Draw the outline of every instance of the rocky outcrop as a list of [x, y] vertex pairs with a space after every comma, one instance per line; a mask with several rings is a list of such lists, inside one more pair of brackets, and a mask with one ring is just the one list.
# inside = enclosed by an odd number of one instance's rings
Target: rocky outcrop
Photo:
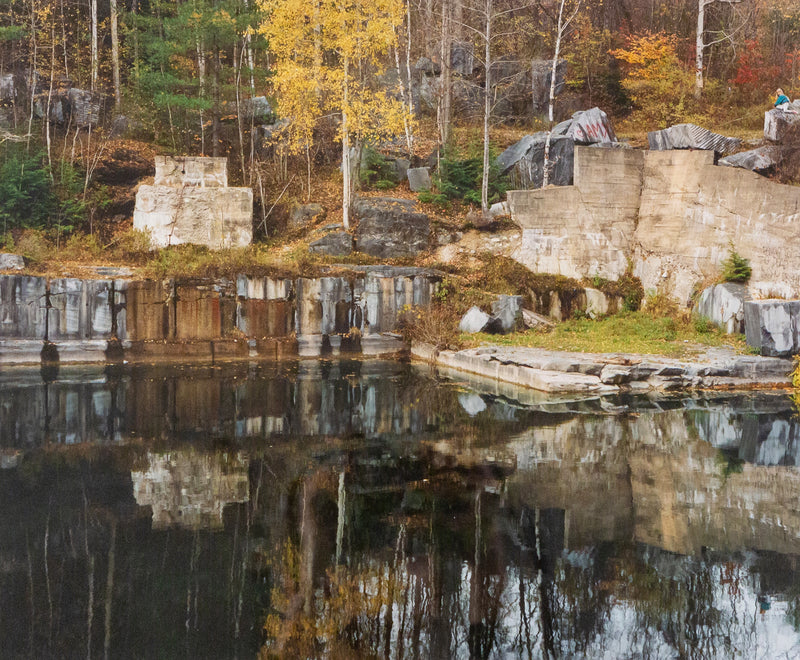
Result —
[[414, 202], [402, 199], [386, 198], [360, 198], [353, 205], [353, 211], [358, 221], [356, 233], [356, 243], [358, 251], [380, 258], [392, 258], [413, 256], [429, 248], [430, 221], [427, 215], [418, 211]]
[[402, 351], [405, 345], [394, 331], [403, 308], [428, 306], [439, 278], [434, 272], [412, 268], [368, 267], [354, 270], [349, 276], [285, 279], [240, 276], [236, 282], [225, 281], [190, 282], [113, 279], [86, 280], [65, 278], [53, 279], [15, 275], [0, 276], [0, 365], [13, 363], [58, 362], [95, 362], [156, 359], [213, 360], [258, 357], [275, 359], [289, 355], [313, 355], [347, 350], [372, 355]]
[[706, 318], [724, 330], [727, 334], [744, 333], [745, 327], [745, 318], [744, 305], [749, 296], [746, 285], [736, 283], [726, 282], [704, 289], [700, 294], [692, 312], [695, 317]]
[[134, 228], [149, 231], [153, 246], [160, 247], [189, 243], [207, 246], [216, 249], [249, 245], [252, 239], [252, 189], [227, 187], [227, 162], [225, 158], [194, 157], [177, 158], [156, 157], [156, 177], [153, 185], [141, 185], [137, 193], [134, 214]]
[[787, 357], [800, 353], [800, 301], [796, 300], [789, 301], [783, 300], [761, 300], [744, 302], [744, 315], [747, 344], [759, 349], [762, 355], [771, 356]]

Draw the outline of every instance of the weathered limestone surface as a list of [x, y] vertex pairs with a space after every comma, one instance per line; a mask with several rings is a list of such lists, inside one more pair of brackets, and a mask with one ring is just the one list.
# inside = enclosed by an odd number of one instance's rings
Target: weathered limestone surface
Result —
[[533, 271], [552, 273], [578, 278], [594, 275], [616, 280], [625, 272], [631, 252], [631, 239], [636, 229], [644, 152], [639, 151], [599, 149], [575, 147], [574, 185], [530, 191], [509, 191], [508, 198], [512, 216], [523, 230], [521, 247], [512, 256]]
[[164, 358], [170, 359], [271, 357], [276, 358], [295, 352], [297, 343], [308, 347], [307, 354], [341, 350], [374, 355], [404, 350], [404, 343], [394, 334], [401, 311], [410, 306], [429, 306], [439, 277], [432, 271], [413, 268], [365, 267], [345, 276], [293, 280], [239, 276], [235, 282], [226, 280], [193, 282], [109, 279], [96, 280], [54, 279], [16, 275], [0, 276], [0, 364], [48, 361], [64, 362]]
[[154, 245], [160, 247], [188, 243], [205, 245], [214, 249], [248, 245], [252, 239], [252, 189], [227, 187], [227, 163], [225, 158], [191, 157], [180, 158], [156, 157], [156, 175], [154, 185], [141, 185], [137, 193], [134, 214], [134, 228], [149, 231]]
[[667, 391], [682, 389], [726, 389], [755, 386], [788, 386], [793, 366], [791, 360], [769, 357], [741, 356], [727, 348], [711, 349], [690, 362], [659, 356], [624, 354], [597, 354], [550, 351], [541, 349], [492, 346], [454, 351], [439, 351], [414, 343], [411, 355], [441, 367], [474, 374], [491, 381], [508, 383], [514, 386], [552, 393], [574, 393], [584, 395], [602, 395], [628, 391], [639, 392], [652, 390]]
[[800, 349], [800, 301], [771, 300], [745, 301], [744, 306], [745, 331], [748, 345], [760, 349], [762, 355], [771, 356], [787, 357], [797, 354]]
[[739, 168], [714, 166], [714, 152], [678, 150], [646, 152], [575, 147], [575, 185], [554, 189], [508, 192], [512, 216], [523, 229], [522, 244], [513, 257], [536, 272], [557, 273], [578, 278], [599, 275], [616, 280], [626, 269], [630, 259], [645, 288], [664, 292], [685, 304], [697, 282], [717, 275], [720, 263], [728, 256], [731, 242], [739, 253], [749, 259], [754, 273], [748, 286], [753, 297], [800, 298], [800, 188], [780, 184]]
[[745, 328], [745, 314], [744, 307], [745, 301], [749, 299], [746, 286], [742, 284], [727, 282], [708, 287], [701, 292], [695, 306], [692, 311], [693, 315], [697, 317], [705, 317], [722, 328], [728, 334], [743, 333]]
[[750, 261], [753, 271], [749, 289], [755, 297], [773, 292], [788, 296], [800, 294], [800, 189], [770, 181], [754, 173], [739, 169], [713, 166], [713, 152], [695, 151], [647, 152], [644, 164], [644, 175], [640, 209], [633, 250], [634, 272], [641, 278], [645, 290], [652, 288], [672, 294], [679, 301], [687, 301], [695, 283], [718, 272], [719, 265], [728, 255], [731, 244]]

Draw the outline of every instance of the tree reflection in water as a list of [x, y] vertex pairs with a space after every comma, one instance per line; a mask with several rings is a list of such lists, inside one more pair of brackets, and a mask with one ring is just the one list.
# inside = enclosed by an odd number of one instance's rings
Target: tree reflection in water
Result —
[[0, 627], [4, 657], [114, 657], [503, 658], [659, 658], [800, 657], [800, 468], [800, 423], [787, 396], [712, 394], [689, 398], [514, 402], [443, 382], [406, 364], [334, 362], [145, 369], [44, 379], [37, 373], [14, 378], [0, 373]]

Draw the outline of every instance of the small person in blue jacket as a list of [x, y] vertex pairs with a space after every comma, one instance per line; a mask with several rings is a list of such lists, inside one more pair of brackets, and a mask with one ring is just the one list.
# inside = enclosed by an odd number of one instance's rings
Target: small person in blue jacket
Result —
[[790, 105], [790, 101], [781, 88], [778, 88], [776, 91], [777, 98], [774, 104], [775, 108], [785, 111], [789, 109]]

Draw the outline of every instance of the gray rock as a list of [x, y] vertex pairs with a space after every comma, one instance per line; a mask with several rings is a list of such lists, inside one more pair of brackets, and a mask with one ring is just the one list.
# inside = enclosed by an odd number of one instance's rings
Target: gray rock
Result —
[[462, 318], [459, 324], [459, 331], [467, 333], [476, 333], [484, 331], [490, 324], [492, 319], [489, 315], [476, 306], [472, 306], [465, 314]]
[[629, 382], [634, 378], [630, 367], [611, 364], [608, 364], [603, 367], [600, 376], [601, 383], [616, 385]]
[[[535, 111], [542, 111], [549, 102], [549, 98], [552, 76], [552, 60], [533, 60], [530, 65], [531, 77], [528, 93], [532, 101]], [[559, 60], [556, 67], [556, 76], [555, 95], [562, 93], [565, 87], [567, 68], [567, 64], [566, 60]]]
[[23, 270], [25, 266], [24, 259], [21, 255], [6, 253], [0, 253], [0, 270]]
[[492, 313], [493, 317], [497, 322], [497, 328], [500, 333], [509, 333], [517, 330], [523, 325], [522, 316], [522, 310], [523, 300], [522, 296], [516, 295], [500, 295], [497, 300], [492, 303]]
[[476, 393], [463, 393], [458, 395], [458, 400], [461, 406], [468, 415], [474, 416], [484, 411], [487, 407], [485, 402], [481, 396]]
[[441, 72], [441, 68], [439, 64], [435, 63], [427, 57], [420, 57], [414, 65], [414, 69], [422, 74], [431, 76], [434, 75], [439, 75]]
[[712, 150], [718, 153], [727, 153], [737, 150], [741, 145], [741, 139], [726, 137], [712, 132], [694, 124], [688, 123], [675, 125], [663, 130], [648, 133], [649, 150], [693, 149]]
[[724, 166], [737, 167], [756, 172], [763, 172], [770, 169], [778, 164], [781, 156], [779, 147], [772, 145], [767, 145], [751, 150], [729, 155], [719, 160], [718, 164]]
[[595, 144], [608, 145], [618, 142], [609, 118], [598, 106], [590, 109], [574, 113], [571, 119], [562, 122], [553, 129], [553, 134], [571, 138], [576, 144]]
[[252, 118], [258, 120], [263, 120], [272, 116], [273, 110], [265, 95], [242, 100], [240, 104], [243, 117]]
[[15, 96], [14, 75], [13, 73], [4, 73], [0, 75], [0, 102], [9, 102], [13, 101]]
[[702, 291], [692, 312], [694, 317], [705, 317], [725, 330], [727, 334], [744, 333], [744, 303], [749, 297], [746, 285], [728, 282], [708, 287]]
[[394, 162], [394, 166], [397, 180], [401, 181], [407, 178], [407, 173], [411, 165], [410, 160], [403, 158], [397, 158]]
[[363, 253], [382, 258], [389, 258], [413, 256], [429, 248], [430, 221], [427, 215], [418, 211], [415, 204], [408, 200], [389, 198], [360, 198], [353, 203], [353, 213], [359, 221], [356, 235], [357, 249]]
[[744, 302], [745, 330], [747, 344], [759, 349], [762, 355], [776, 357], [787, 357], [797, 353], [800, 348], [800, 337], [797, 329], [800, 324], [800, 301], [772, 300], [761, 300]]
[[494, 219], [501, 216], [510, 215], [510, 211], [507, 201], [499, 202], [492, 205], [489, 210], [489, 216]]
[[324, 254], [332, 256], [340, 256], [349, 255], [353, 249], [353, 239], [351, 234], [342, 231], [332, 232], [309, 244], [309, 251], [315, 253]]
[[522, 313], [522, 319], [526, 328], [535, 328], [539, 327], [550, 328], [555, 327], [555, 323], [546, 317], [523, 308]]
[[410, 188], [412, 192], [417, 192], [430, 190], [431, 186], [430, 168], [426, 167], [420, 167], [418, 168], [411, 168], [407, 170], [407, 176]]
[[324, 213], [324, 208], [317, 203], [303, 204], [292, 206], [289, 216], [289, 224], [290, 228], [295, 228], [304, 227], [312, 223], [316, 218]]
[[464, 76], [471, 76], [474, 68], [474, 47], [472, 42], [462, 41], [458, 41], [451, 44], [451, 68], [453, 73]]
[[781, 142], [788, 128], [800, 120], [800, 115], [797, 111], [791, 112], [787, 112], [783, 110], [773, 109], [765, 113], [764, 128], [764, 135], [765, 139], [775, 142]]
[[69, 113], [71, 121], [78, 127], [82, 128], [90, 126], [95, 127], [99, 123], [102, 95], [97, 92], [72, 88], [68, 91]]
[[[518, 189], [533, 189], [542, 187], [544, 154], [547, 135], [544, 131], [526, 136], [499, 155], [496, 161], [501, 172], [508, 176], [511, 186]], [[574, 154], [574, 141], [566, 136], [551, 136], [550, 151], [550, 183], [556, 185], [573, 185]]]

